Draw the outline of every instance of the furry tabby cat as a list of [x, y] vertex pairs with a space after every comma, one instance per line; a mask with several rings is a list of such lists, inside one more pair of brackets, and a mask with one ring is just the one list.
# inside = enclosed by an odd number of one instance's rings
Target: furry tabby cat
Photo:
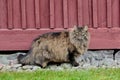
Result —
[[75, 58], [81, 55], [82, 54], [84, 54], [88, 47], [89, 41], [89, 37], [90, 37], [89, 35], [88, 28], [87, 26], [81, 27], [74, 26], [76, 27], [73, 28], [69, 31], [53, 32], [48, 33], [41, 35], [33, 41], [31, 48], [27, 54], [26, 55], [22, 55], [22, 54], [18, 56], [18, 61], [20, 64], [27, 65], [38, 65], [42, 67], [46, 67], [49, 62], [70, 62], [73, 66], [77, 66], [80, 65], [76, 62]]

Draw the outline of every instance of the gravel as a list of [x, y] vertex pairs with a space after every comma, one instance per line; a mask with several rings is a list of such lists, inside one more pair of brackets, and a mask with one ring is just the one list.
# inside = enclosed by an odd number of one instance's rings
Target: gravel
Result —
[[99, 68], [120, 68], [120, 51], [116, 53], [115, 58], [115, 60], [113, 60], [113, 54], [114, 50], [100, 50], [98, 51], [87, 51], [84, 55], [80, 55], [82, 56], [76, 58], [76, 59], [79, 64], [79, 66], [77, 67], [73, 67], [71, 64], [67, 63], [62, 63], [62, 64], [58, 66], [59, 65], [50, 65], [45, 68], [42, 68], [38, 66], [32, 65], [28, 65], [22, 66], [22, 64], [18, 64], [17, 61], [17, 56], [20, 54], [24, 54], [26, 53], [21, 53], [19, 52], [15, 54], [7, 55], [0, 55], [0, 71], [33, 71], [41, 69], [52, 70], [75, 70], [84, 69]]

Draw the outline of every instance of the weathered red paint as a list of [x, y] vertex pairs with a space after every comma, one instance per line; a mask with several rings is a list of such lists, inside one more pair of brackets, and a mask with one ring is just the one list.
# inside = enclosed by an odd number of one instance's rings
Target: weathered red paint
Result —
[[91, 34], [91, 39], [89, 48], [92, 49], [120, 49], [120, 30], [119, 26], [120, 18], [120, 8], [119, 10], [120, 5], [120, 1], [118, 0], [0, 0], [0, 50], [26, 50], [30, 47], [32, 40], [40, 34], [52, 31], [59, 31], [73, 27], [73, 25], [78, 25], [82, 26], [83, 25], [87, 25], [89, 26], [89, 30]]
[[112, 26], [112, 6], [111, 8], [112, 4], [112, 0], [107, 0], [107, 27], [111, 28]]
[[63, 24], [64, 28], [68, 28], [68, 0], [63, 0], [63, 21], [64, 21], [63, 23], [64, 25]]
[[26, 3], [26, 0], [21, 0], [20, 4], [21, 2], [21, 9], [20, 7], [21, 13], [20, 11], [21, 15], [21, 29], [26, 29], [27, 28], [26, 17], [26, 5], [25, 7]]

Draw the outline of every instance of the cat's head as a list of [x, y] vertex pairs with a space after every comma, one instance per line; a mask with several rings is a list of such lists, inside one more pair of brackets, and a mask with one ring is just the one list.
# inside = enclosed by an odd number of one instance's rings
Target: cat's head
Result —
[[[78, 47], [79, 52], [82, 50], [86, 50], [87, 49], [90, 38], [90, 36], [88, 30], [88, 26], [78, 27], [80, 26], [74, 26], [70, 31], [69, 36], [70, 34], [70, 39], [71, 43], [75, 45], [76, 47], [77, 49]], [[81, 51], [81, 53], [82, 53], [82, 52]]]
[[74, 38], [82, 39], [83, 37], [87, 37], [88, 35], [88, 26], [78, 27], [80, 26], [74, 26], [70, 31], [71, 36], [74, 36]]

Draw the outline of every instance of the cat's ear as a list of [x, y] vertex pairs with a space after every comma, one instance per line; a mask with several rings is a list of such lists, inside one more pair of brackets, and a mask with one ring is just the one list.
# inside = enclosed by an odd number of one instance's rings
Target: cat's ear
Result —
[[76, 29], [78, 28], [75, 24], [73, 28], [74, 30], [78, 30]]
[[85, 32], [86, 31], [88, 30], [88, 26], [86, 24], [84, 27]]
[[74, 24], [73, 29], [72, 27], [70, 31], [73, 31], [77, 29], [77, 26], [75, 25]]

